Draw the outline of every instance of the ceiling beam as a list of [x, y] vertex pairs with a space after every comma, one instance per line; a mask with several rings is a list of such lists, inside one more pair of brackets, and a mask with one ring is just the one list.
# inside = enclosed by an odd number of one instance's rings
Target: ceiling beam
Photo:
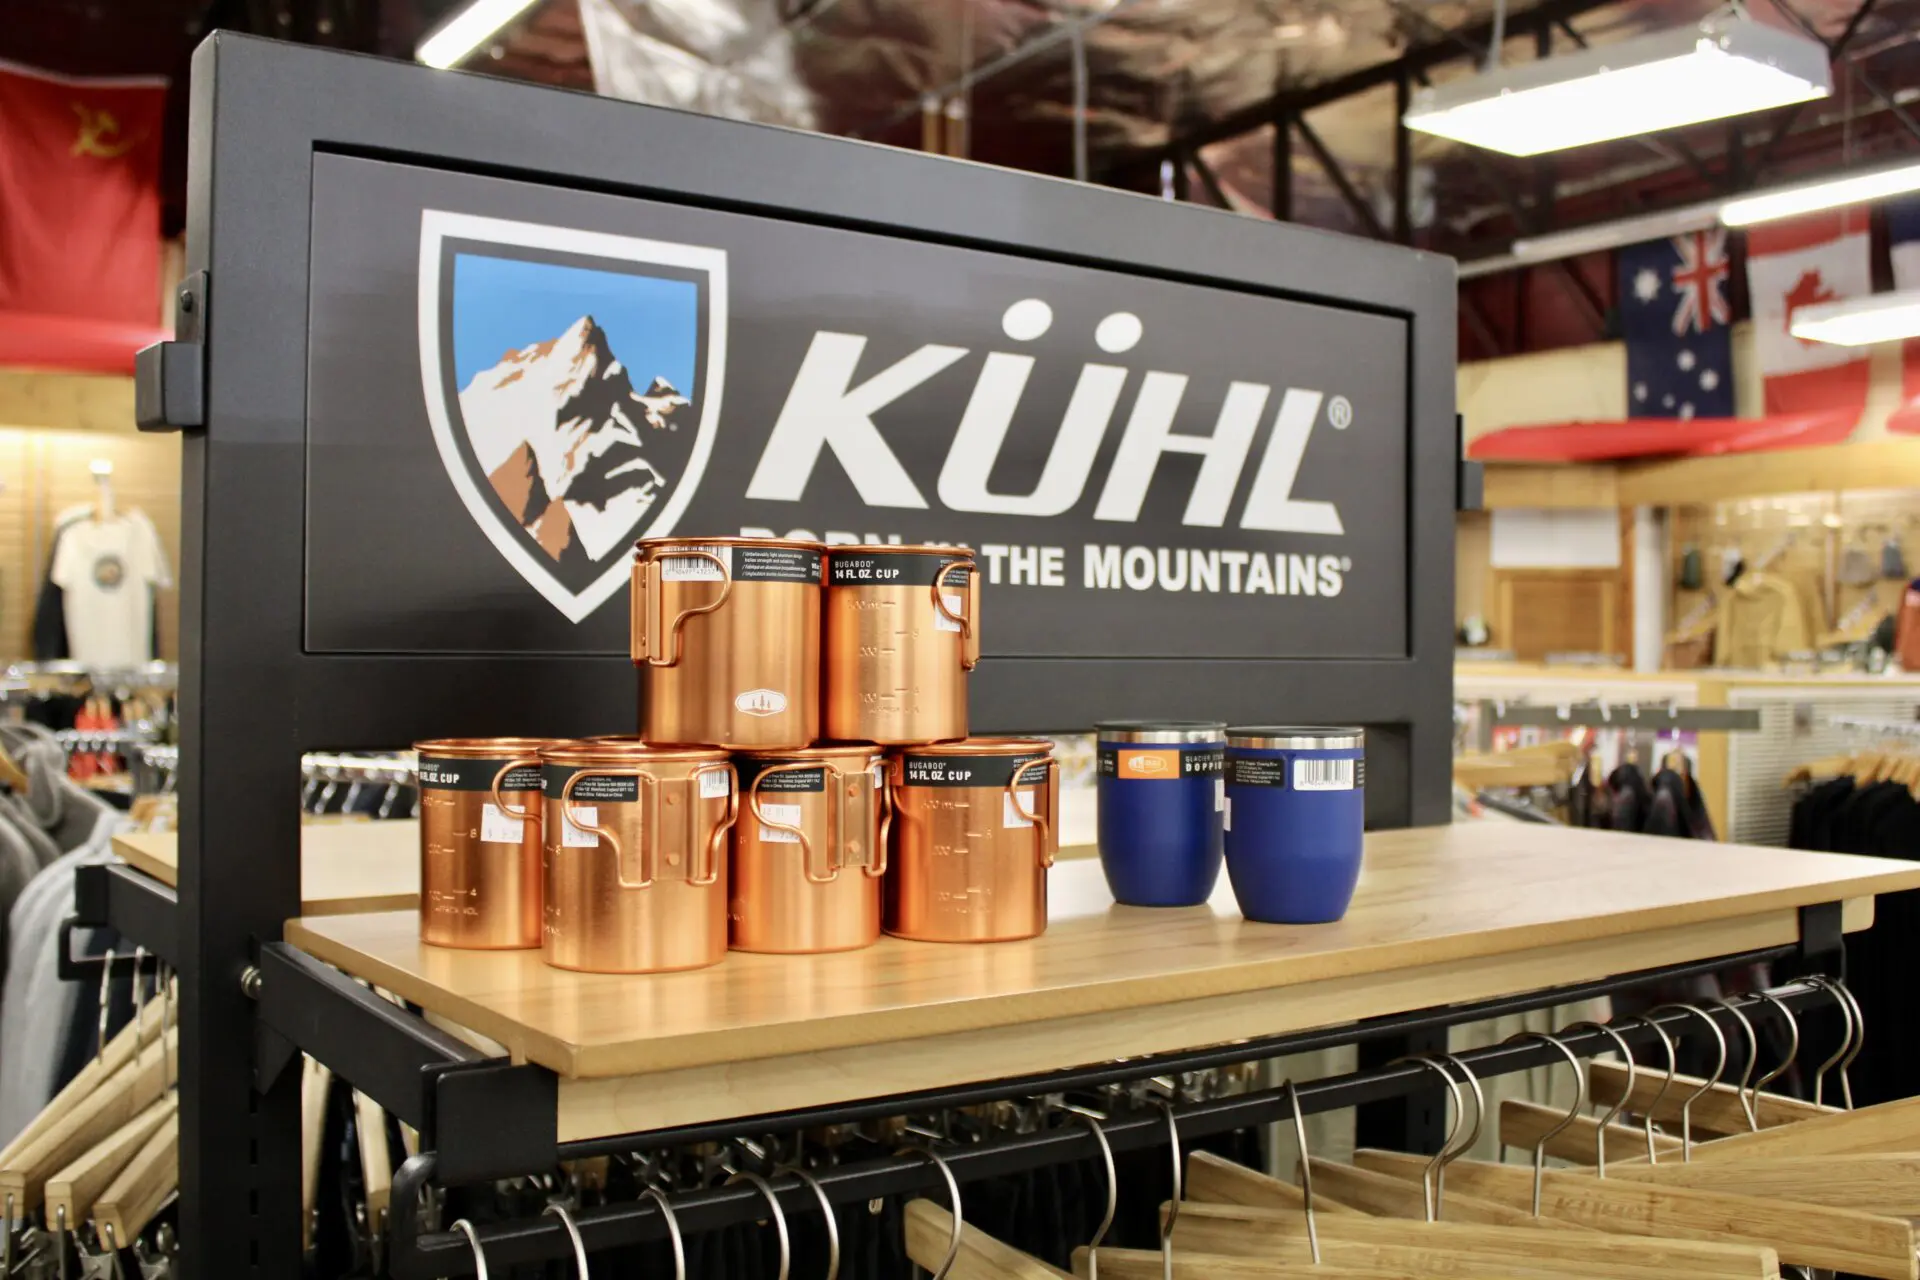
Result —
[[1345, 201], [1371, 235], [1377, 239], [1389, 239], [1388, 231], [1371, 205], [1354, 186], [1333, 154], [1304, 118], [1297, 118], [1295, 128], [1314, 154], [1321, 167]]

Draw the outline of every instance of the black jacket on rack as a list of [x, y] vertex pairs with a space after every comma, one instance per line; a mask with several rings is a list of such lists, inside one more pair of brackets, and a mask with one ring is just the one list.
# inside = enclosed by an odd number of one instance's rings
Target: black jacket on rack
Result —
[[[1874, 926], [1845, 937], [1847, 985], [1860, 1004], [1866, 1025], [1865, 1044], [1850, 1073], [1855, 1103], [1861, 1106], [1920, 1094], [1920, 1060], [1912, 1056], [1920, 1044], [1920, 1002], [1912, 978], [1920, 947], [1920, 889], [1880, 895], [1876, 901]], [[1848, 776], [1812, 786], [1795, 804], [1790, 821], [1789, 844], [1796, 848], [1920, 860], [1920, 804], [1906, 786], [1886, 781], [1861, 785]], [[1832, 1029], [1804, 1052], [1815, 1065], [1830, 1052], [1841, 1020], [1828, 1017]]]

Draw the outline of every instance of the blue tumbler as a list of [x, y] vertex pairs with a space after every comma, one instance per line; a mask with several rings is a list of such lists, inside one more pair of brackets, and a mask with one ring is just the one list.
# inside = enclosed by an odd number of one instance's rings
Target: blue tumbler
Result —
[[1225, 855], [1231, 884], [1244, 916], [1251, 921], [1298, 924], [1331, 922], [1342, 918], [1351, 902], [1361, 870], [1364, 820], [1364, 733], [1360, 728], [1262, 727], [1229, 728], [1226, 756], [1226, 816]]
[[1098, 845], [1103, 868], [1115, 900], [1126, 905], [1154, 907], [1191, 906], [1205, 902], [1214, 890], [1222, 860], [1222, 771], [1226, 733], [1223, 721], [1107, 721], [1097, 725], [1097, 797]]

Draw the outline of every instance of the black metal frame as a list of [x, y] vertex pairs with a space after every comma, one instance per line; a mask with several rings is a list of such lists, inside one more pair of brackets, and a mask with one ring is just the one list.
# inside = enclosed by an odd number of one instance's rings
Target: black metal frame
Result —
[[[179, 881], [173, 957], [181, 976], [181, 1238], [190, 1276], [288, 1276], [298, 1268], [297, 1072], [254, 1069], [255, 1010], [242, 981], [259, 964], [269, 989], [296, 969], [266, 950], [300, 907], [296, 784], [302, 751], [380, 749], [440, 734], [619, 732], [634, 674], [624, 658], [334, 656], [303, 650], [305, 446], [311, 175], [315, 153], [351, 154], [791, 218], [1376, 310], [1409, 318], [1408, 659], [1394, 661], [1202, 662], [1181, 669], [1191, 714], [1232, 717], [1248, 705], [1284, 705], [1306, 721], [1368, 724], [1371, 820], [1382, 827], [1446, 821], [1450, 745], [1451, 529], [1456, 490], [1454, 269], [1446, 260], [949, 160], [220, 33], [196, 51], [191, 82], [186, 280], [176, 304], [181, 341], [144, 359], [144, 426], [188, 426], [184, 450]], [[1084, 724], [1095, 701], [1116, 706], [1165, 684], [1165, 662], [1088, 660], [1067, 668], [1058, 660], [987, 659], [973, 679], [974, 718], [986, 729]], [[487, 1073], [440, 1063], [426, 1117]], [[301, 1032], [281, 1022], [262, 1041], [262, 1064], [271, 1069]]]
[[[1444, 1135], [1445, 1089], [1431, 1068], [1393, 1058], [1340, 1077], [1178, 1106], [1173, 1114], [1183, 1141], [1290, 1118], [1296, 1096], [1302, 1114], [1392, 1104], [1416, 1104], [1434, 1111]], [[1257, 1060], [1349, 1042], [1356, 1033], [1369, 1037], [1440, 1032], [1436, 1049], [1445, 1050], [1444, 1027], [1505, 1013], [1551, 1006], [1654, 979], [1795, 953], [1791, 946], [1556, 990], [1371, 1021], [1352, 1028], [1248, 1042], [1209, 1054], [1208, 1065]], [[965, 1089], [888, 1100], [881, 1112], [864, 1106], [823, 1109], [781, 1117], [730, 1122], [723, 1131], [668, 1131], [622, 1138], [614, 1150], [636, 1150], [733, 1134], [756, 1136], [886, 1115], [911, 1114], [993, 1098], [1021, 1097], [1194, 1068], [1178, 1066], [1140, 1072], [1132, 1064]], [[474, 1274], [474, 1257], [466, 1237], [450, 1231], [423, 1232], [419, 1221], [420, 1190], [441, 1174], [437, 1155], [424, 1152], [405, 1164], [393, 1183], [390, 1264], [399, 1280]], [[1099, 1157], [1099, 1147], [1083, 1122], [940, 1152], [959, 1183]], [[815, 1174], [830, 1201], [840, 1205], [934, 1190], [944, 1183], [929, 1162], [912, 1158], [872, 1161], [820, 1170]], [[478, 1233], [490, 1268], [570, 1257], [570, 1239], [556, 1220], [545, 1216], [486, 1227]], [[674, 1197], [675, 1220], [688, 1235], [765, 1218], [766, 1204], [754, 1188], [720, 1187]], [[653, 1203], [641, 1201], [582, 1211], [575, 1220], [590, 1251], [665, 1237], [666, 1221]], [[1564, 1062], [1564, 1054], [1532, 1039], [1456, 1054], [1479, 1079]], [[1165, 1145], [1168, 1122], [1158, 1110], [1112, 1117], [1100, 1125], [1115, 1153]], [[819, 1211], [810, 1188], [786, 1177], [773, 1184], [785, 1211], [797, 1217]], [[1597, 1030], [1555, 1036], [1578, 1057], [1616, 1049], [1612, 1036]], [[1671, 1012], [1650, 1018], [1676, 1040], [1701, 1029], [1692, 1013]], [[1646, 1022], [1634, 1021], [1614, 1030], [1633, 1047], [1651, 1044], [1658, 1033]], [[1810, 985], [1776, 993], [1789, 1007], [1833, 998]], [[1773, 1006], [1751, 996], [1731, 1002], [1750, 1018], [1778, 1016]], [[592, 1144], [565, 1144], [563, 1157], [593, 1154]], [[1714, 1007], [1703, 1012], [1729, 1030], [1732, 1015]], [[1373, 1143], [1362, 1125], [1357, 1145]]]

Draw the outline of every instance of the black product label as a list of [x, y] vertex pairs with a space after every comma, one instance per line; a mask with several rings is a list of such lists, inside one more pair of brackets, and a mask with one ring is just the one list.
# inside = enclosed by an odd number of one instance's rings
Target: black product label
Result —
[[1284, 758], [1237, 757], [1227, 763], [1227, 780], [1231, 785], [1285, 788], [1288, 784], [1288, 761]]
[[1048, 780], [1052, 766], [1049, 756], [1029, 753], [1011, 756], [952, 755], [948, 756], [912, 755], [903, 758], [903, 785], [919, 787], [985, 787], [1004, 788], [1012, 782], [1015, 773], [1021, 766], [1034, 761], [1048, 762], [1022, 772], [1019, 783], [1023, 787], [1043, 784]]
[[1122, 778], [1128, 780], [1176, 780], [1183, 777], [1221, 775], [1224, 763], [1224, 747], [1217, 745], [1202, 746], [1103, 744], [1097, 749], [1097, 771], [1099, 776]]
[[[818, 551], [787, 547], [689, 544], [684, 550], [704, 552], [728, 564], [730, 577], [736, 582], [780, 582], [818, 585], [822, 581], [823, 557]], [[660, 554], [661, 574], [663, 581], [718, 581], [721, 576], [718, 566], [703, 556], [669, 553]]]
[[825, 768], [817, 765], [802, 769], [787, 769], [780, 772], [768, 772], [793, 762], [744, 758], [737, 761], [742, 791], [756, 787], [761, 794], [777, 792], [823, 792], [825, 788]]
[[[488, 759], [423, 757], [418, 762], [418, 782], [422, 788], [463, 791], [492, 791], [495, 778], [509, 762], [508, 758]], [[510, 770], [501, 778], [499, 790], [503, 792], [542, 791], [541, 770], [535, 765], [521, 765]]]
[[930, 587], [946, 564], [942, 584], [949, 587], [965, 587], [970, 570], [966, 564], [953, 564], [954, 560], [968, 554], [956, 548], [954, 555], [907, 553], [883, 553], [830, 550], [827, 557], [827, 585], [834, 586], [902, 585]]
[[545, 770], [545, 794], [558, 800], [562, 797], [568, 780], [579, 776], [569, 798], [570, 802], [582, 804], [635, 802], [638, 798], [639, 780], [631, 776], [609, 775], [575, 767], [549, 765]]

